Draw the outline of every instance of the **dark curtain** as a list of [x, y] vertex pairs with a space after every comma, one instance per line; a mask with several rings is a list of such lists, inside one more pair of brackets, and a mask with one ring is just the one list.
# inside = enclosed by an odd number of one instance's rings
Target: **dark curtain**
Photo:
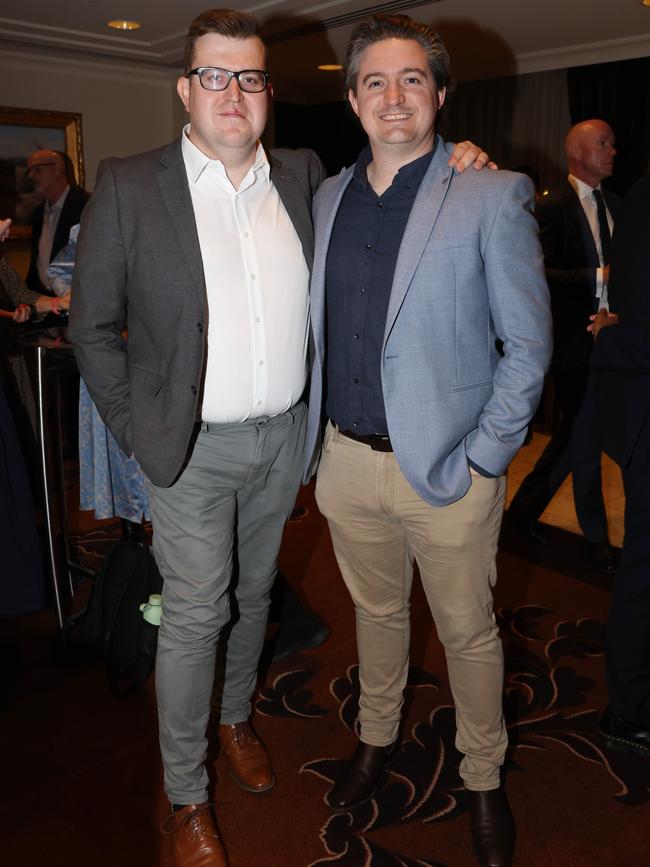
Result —
[[569, 104], [572, 124], [592, 118], [600, 118], [609, 123], [615, 133], [618, 155], [615, 161], [615, 172], [608, 184], [620, 194], [624, 194], [634, 181], [646, 173], [648, 169], [650, 152], [650, 57], [572, 68], [568, 70]]
[[341, 168], [353, 164], [362, 148], [367, 143], [367, 139], [356, 118], [348, 108], [346, 101], [311, 106], [279, 102], [275, 102], [275, 147], [297, 148], [304, 147], [313, 149], [319, 155], [325, 166], [328, 175], [337, 174]]

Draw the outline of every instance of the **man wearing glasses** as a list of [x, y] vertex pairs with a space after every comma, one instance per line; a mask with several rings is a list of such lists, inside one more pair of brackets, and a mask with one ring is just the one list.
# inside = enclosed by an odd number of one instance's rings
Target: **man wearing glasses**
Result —
[[[172, 837], [176, 867], [221, 867], [228, 862], [207, 804], [206, 736], [218, 645], [222, 671], [219, 737], [236, 783], [253, 794], [270, 789], [276, 782], [268, 753], [250, 727], [249, 718], [281, 535], [298, 491], [304, 450], [306, 362], [308, 339], [308, 279], [313, 256], [311, 198], [323, 177], [322, 165], [312, 151], [265, 151], [259, 142], [266, 123], [271, 94], [264, 47], [253, 16], [228, 10], [209, 10], [193, 20], [186, 41], [186, 72], [176, 87], [191, 120], [179, 140], [158, 151], [104, 163], [80, 233], [70, 330], [80, 370], [101, 413], [126, 454], [135, 454], [148, 478], [156, 559], [165, 582], [156, 674], [161, 748], [167, 794], [173, 806], [166, 828]], [[463, 163], [471, 163], [477, 152], [474, 148]]]
[[47, 270], [52, 259], [68, 242], [70, 229], [80, 221], [81, 213], [90, 195], [75, 183], [74, 172], [71, 165], [66, 165], [63, 154], [52, 150], [39, 150], [29, 155], [27, 173], [32, 180], [36, 193], [44, 199], [43, 203], [35, 210], [32, 222], [32, 251], [30, 265], [26, 281], [29, 288], [39, 292], [50, 292], [50, 281], [47, 275]]

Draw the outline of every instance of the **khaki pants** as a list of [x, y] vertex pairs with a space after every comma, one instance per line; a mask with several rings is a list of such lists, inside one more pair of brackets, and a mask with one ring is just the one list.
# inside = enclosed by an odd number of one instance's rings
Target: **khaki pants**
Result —
[[446, 657], [450, 684], [455, 703], [457, 728], [456, 747], [465, 755], [459, 770], [468, 789], [479, 790], [498, 788], [500, 767], [506, 754], [507, 736], [502, 712], [503, 654], [493, 611], [492, 587], [496, 580], [495, 558], [505, 495], [505, 477], [494, 479], [473, 476], [471, 488], [461, 500], [444, 507], [433, 507], [417, 495], [403, 476], [393, 453], [381, 453], [343, 436], [330, 424], [327, 428], [316, 488], [317, 503], [329, 524], [338, 564], [355, 606], [361, 692], [359, 718], [361, 740], [369, 745], [386, 746], [397, 738], [409, 662], [410, 606], [413, 560], [417, 561], [425, 592]]

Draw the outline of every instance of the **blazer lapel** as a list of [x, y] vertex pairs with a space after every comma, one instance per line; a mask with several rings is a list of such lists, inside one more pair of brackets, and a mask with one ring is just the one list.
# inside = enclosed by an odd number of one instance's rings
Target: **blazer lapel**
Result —
[[269, 156], [270, 167], [270, 177], [293, 224], [302, 246], [304, 256], [310, 273], [312, 268], [313, 262], [314, 245], [310, 203], [306, 199], [292, 168], [280, 162], [271, 152]]
[[320, 358], [324, 358], [325, 310], [325, 285], [327, 256], [333, 228], [341, 201], [345, 191], [352, 178], [354, 170], [354, 165], [346, 169], [343, 169], [334, 183], [327, 181], [316, 197], [314, 210], [315, 232], [315, 244], [314, 261], [310, 292], [310, 303], [312, 327], [317, 351]]
[[193, 207], [179, 138], [165, 148], [161, 157], [161, 163], [157, 178], [160, 191], [184, 252], [190, 273], [197, 288], [203, 296], [205, 292], [205, 285], [202, 260]]
[[438, 135], [435, 152], [430, 165], [422, 181], [412, 208], [399, 251], [389, 303], [384, 339], [384, 344], [389, 335], [424, 251], [453, 178], [453, 170], [447, 165], [448, 156], [444, 141]]

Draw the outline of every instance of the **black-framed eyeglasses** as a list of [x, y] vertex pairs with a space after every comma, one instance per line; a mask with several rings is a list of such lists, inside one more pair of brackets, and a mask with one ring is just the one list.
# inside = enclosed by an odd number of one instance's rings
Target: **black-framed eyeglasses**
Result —
[[269, 83], [270, 76], [267, 71], [251, 69], [236, 71], [231, 71], [226, 69], [214, 67], [198, 67], [186, 73], [186, 77], [197, 75], [201, 85], [204, 89], [212, 91], [223, 91], [228, 87], [232, 78], [236, 78], [239, 86], [243, 92], [252, 93], [262, 92]]

